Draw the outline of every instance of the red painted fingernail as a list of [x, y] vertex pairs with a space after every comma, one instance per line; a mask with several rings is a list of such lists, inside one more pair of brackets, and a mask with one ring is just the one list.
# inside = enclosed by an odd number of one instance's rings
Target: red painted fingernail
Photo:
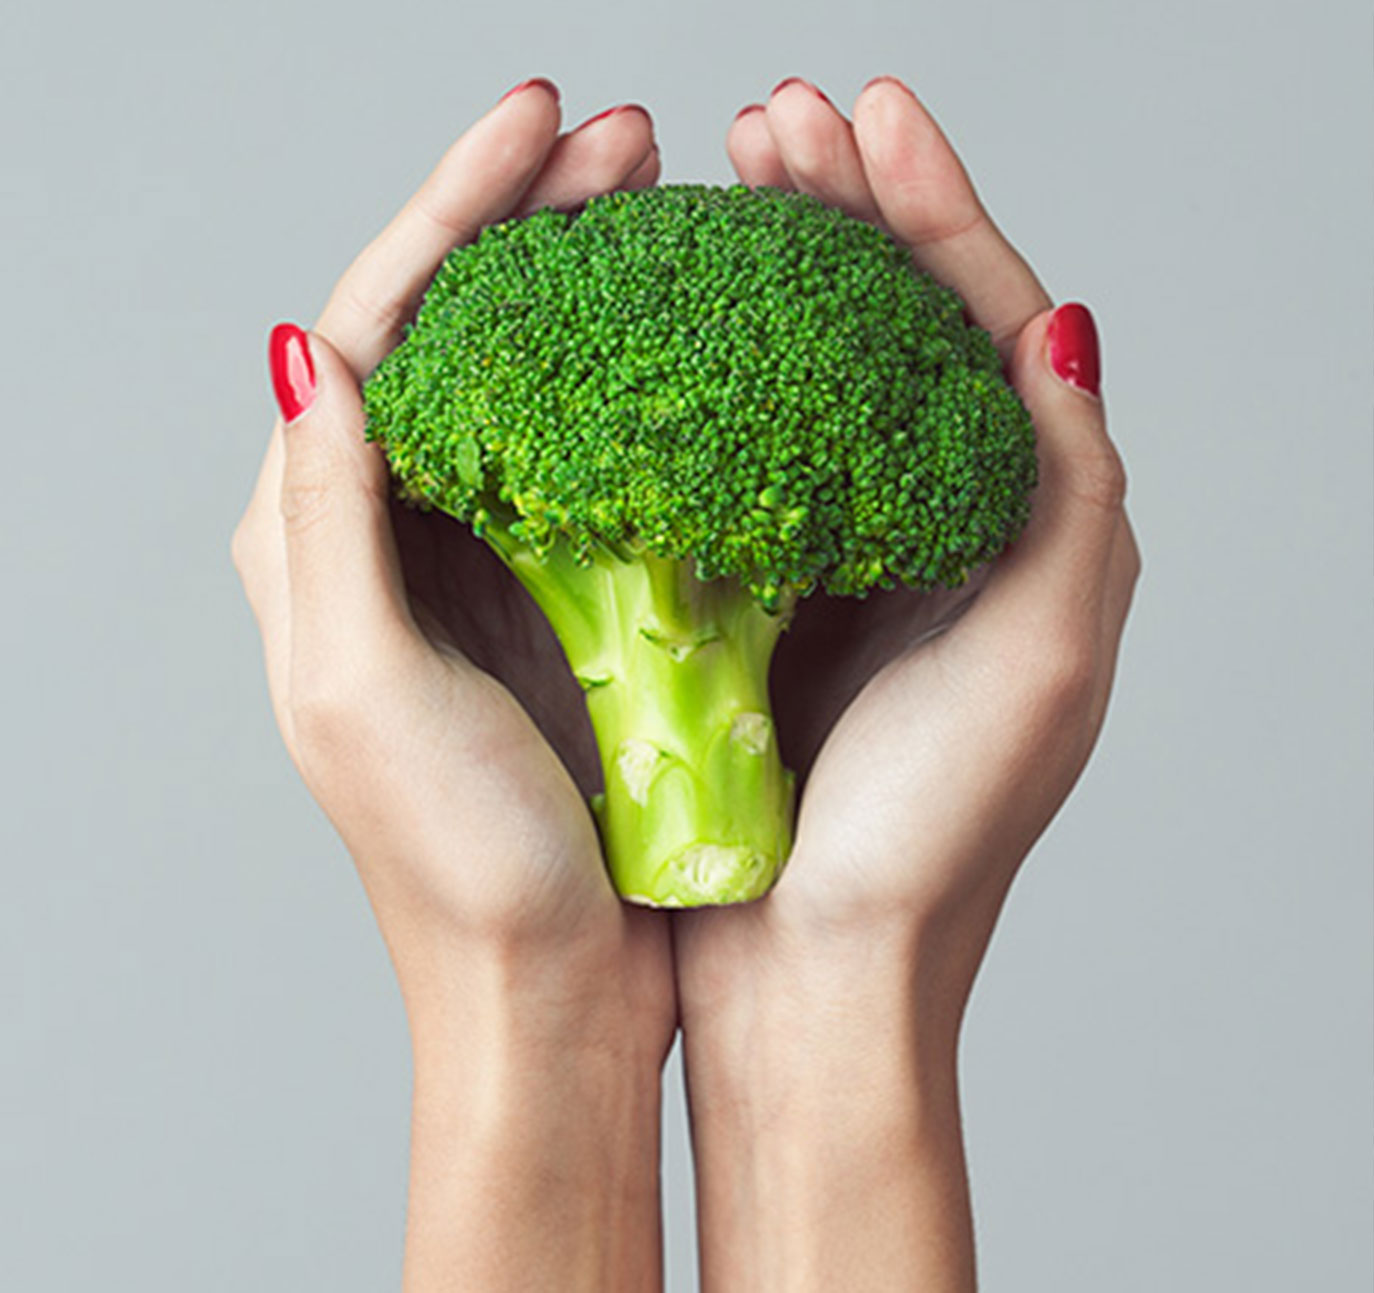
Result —
[[545, 77], [535, 77], [516, 85], [506, 92], [498, 102], [503, 102], [514, 95], [534, 86], [539, 86], [552, 95], [556, 101], [560, 100], [560, 93], [556, 85]]
[[803, 78], [794, 76], [786, 78], [778, 83], [770, 93], [770, 97], [775, 96], [782, 90], [793, 85], [801, 85], [817, 97], [827, 104], [833, 106], [827, 96], [816, 86]]
[[269, 338], [269, 369], [275, 397], [284, 421], [289, 424], [310, 408], [314, 401], [316, 390], [316, 378], [306, 333], [294, 323], [282, 323], [274, 327]]
[[736, 121], [751, 113], [764, 111], [764, 106], [760, 104], [749, 104], [739, 110], [733, 119]]
[[613, 106], [602, 111], [584, 120], [576, 129], [579, 130], [583, 129], [590, 125], [607, 118], [617, 111], [617, 107]]
[[639, 113], [649, 120], [651, 115], [646, 107], [636, 103], [615, 105], [585, 120], [576, 127], [574, 131], [579, 131], [593, 124], [609, 117], [629, 112]]
[[1085, 305], [1070, 302], [1056, 309], [1049, 320], [1046, 334], [1050, 364], [1057, 375], [1066, 382], [1095, 396], [1100, 391], [1100, 350], [1096, 326], [1092, 315]]
[[881, 75], [872, 79], [863, 87], [864, 91], [880, 84], [891, 84], [914, 98], [913, 93], [907, 85], [897, 77], [890, 75]]

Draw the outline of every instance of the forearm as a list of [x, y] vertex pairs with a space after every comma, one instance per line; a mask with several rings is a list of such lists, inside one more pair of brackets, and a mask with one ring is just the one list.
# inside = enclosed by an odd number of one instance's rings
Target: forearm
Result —
[[447, 999], [410, 1007], [415, 1056], [410, 1185], [403, 1293], [479, 1289], [486, 1293], [544, 1288], [602, 1293], [649, 1293], [662, 1285], [658, 1183], [660, 1045], [642, 1041], [629, 1020], [599, 1008], [531, 1006], [523, 988], [514, 988], [505, 972], [488, 966], [471, 972]]
[[780, 982], [755, 981], [732, 995], [730, 1005], [683, 1025], [696, 1161], [703, 1289], [708, 1293], [805, 1293], [847, 1289], [966, 1293], [975, 1287], [973, 1237], [959, 1117], [956, 1060], [957, 1021], [924, 1019], [912, 975], [874, 955], [849, 968], [817, 959]]

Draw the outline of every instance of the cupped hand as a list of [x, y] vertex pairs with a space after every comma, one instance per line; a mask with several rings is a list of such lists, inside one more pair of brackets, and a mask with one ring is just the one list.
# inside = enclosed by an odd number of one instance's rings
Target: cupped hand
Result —
[[814, 597], [804, 602], [777, 652], [771, 683], [784, 760], [799, 772], [803, 784], [794, 853], [774, 892], [759, 904], [690, 914], [678, 931], [677, 962], [685, 1028], [692, 1003], [707, 1010], [770, 957], [799, 965], [835, 939], [878, 946], [887, 932], [904, 945], [919, 939], [921, 955], [957, 1002], [968, 989], [1017, 866], [1072, 788], [1101, 727], [1140, 558], [1123, 508], [1124, 474], [1107, 432], [1097, 386], [1095, 329], [1082, 306], [1052, 310], [1050, 297], [983, 208], [959, 159], [929, 113], [905, 85], [885, 76], [864, 88], [848, 120], [815, 87], [794, 78], [736, 117], [726, 143], [743, 182], [802, 190], [883, 228], [909, 247], [914, 264], [963, 296], [971, 321], [989, 331], [1036, 425], [1040, 476], [1030, 523], [1018, 542], [966, 590], [930, 597], [903, 589], [860, 601]]
[[[435, 950], [458, 945], [493, 947], [520, 964], [563, 960], [568, 974], [554, 978], [569, 1001], [583, 992], [623, 993], [668, 1043], [675, 1015], [667, 927], [659, 915], [624, 908], [610, 888], [583, 793], [596, 765], [582, 698], [535, 606], [467, 528], [440, 514], [416, 512], [393, 503], [384, 456], [365, 440], [360, 384], [398, 341], [443, 257], [491, 223], [547, 205], [571, 207], [607, 190], [653, 185], [660, 169], [651, 120], [645, 110], [626, 104], [561, 135], [557, 91], [535, 80], [510, 93], [454, 144], [425, 183], [341, 277], [311, 335], [274, 333], [274, 344], [287, 349], [296, 387], [274, 428], [254, 493], [234, 535], [233, 554], [262, 633], [270, 694], [283, 737], [301, 775], [351, 850], [404, 987], [436, 977]], [[597, 983], [581, 972], [595, 963]]]

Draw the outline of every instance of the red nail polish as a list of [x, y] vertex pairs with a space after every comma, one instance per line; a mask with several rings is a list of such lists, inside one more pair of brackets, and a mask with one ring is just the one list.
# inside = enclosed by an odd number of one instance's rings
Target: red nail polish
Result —
[[531, 87], [539, 86], [551, 94], [556, 101], [560, 101], [560, 94], [556, 84], [544, 77], [535, 77], [516, 85], [506, 92], [498, 102], [499, 103]]
[[1047, 326], [1047, 341], [1050, 364], [1061, 379], [1095, 396], [1100, 390], [1100, 351], [1096, 326], [1091, 312], [1083, 304], [1071, 303], [1059, 307], [1052, 315]]
[[795, 85], [802, 86], [823, 102], [833, 107], [832, 103], [822, 90], [803, 78], [793, 76], [785, 79], [775, 86], [770, 96], [776, 96], [782, 89]]
[[588, 118], [579, 124], [575, 129], [580, 130], [606, 118], [618, 111], [618, 107], [614, 106], [602, 111]]
[[910, 96], [915, 97], [909, 87], [897, 77], [890, 75], [880, 75], [869, 81], [863, 88], [861, 93], [881, 84], [889, 84], [901, 90]]
[[647, 119], [651, 119], [648, 109], [637, 103], [615, 105], [585, 120], [576, 127], [574, 133], [608, 117], [632, 112], [641, 114]]
[[764, 106], [760, 104], [749, 104], [739, 110], [733, 119], [737, 121], [746, 116], [752, 113], [764, 111]]
[[269, 367], [274, 394], [284, 421], [290, 423], [310, 408], [314, 400], [316, 391], [316, 378], [306, 333], [295, 324], [283, 322], [274, 327], [269, 337]]

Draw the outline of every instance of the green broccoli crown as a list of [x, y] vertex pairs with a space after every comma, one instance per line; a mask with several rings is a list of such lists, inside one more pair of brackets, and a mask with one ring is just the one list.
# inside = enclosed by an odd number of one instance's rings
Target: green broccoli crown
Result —
[[959, 297], [913, 269], [907, 251], [883, 232], [806, 196], [776, 190], [682, 185], [608, 194], [569, 214], [549, 209], [489, 228], [443, 263], [407, 336], [365, 384], [368, 435], [383, 445], [404, 495], [482, 528], [496, 520], [538, 553], [562, 538], [580, 560], [596, 546], [692, 561], [703, 580], [732, 575], [765, 607], [819, 586], [842, 596], [878, 587], [956, 585], [1015, 536], [1026, 522], [1036, 470], [1032, 425], [986, 333], [965, 323]]

